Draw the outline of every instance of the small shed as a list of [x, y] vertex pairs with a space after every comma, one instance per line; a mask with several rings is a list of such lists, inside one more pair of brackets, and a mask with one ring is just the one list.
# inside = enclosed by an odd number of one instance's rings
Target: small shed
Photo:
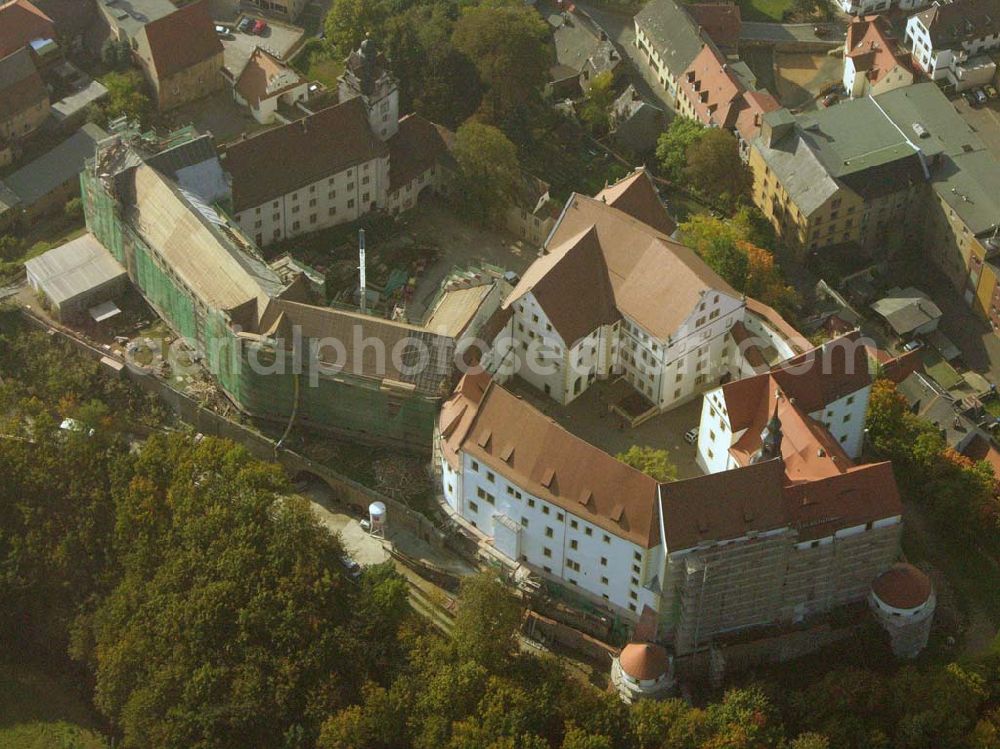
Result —
[[937, 329], [942, 313], [935, 303], [923, 292], [912, 286], [905, 289], [894, 288], [890, 290], [886, 296], [870, 305], [874, 312], [884, 319], [891, 329], [898, 335], [905, 338], [929, 334]]
[[85, 318], [91, 308], [99, 308], [123, 294], [127, 287], [128, 280], [126, 272], [114, 257], [89, 233], [25, 262], [28, 283], [36, 291], [43, 294], [53, 314], [61, 320], [66, 321]]

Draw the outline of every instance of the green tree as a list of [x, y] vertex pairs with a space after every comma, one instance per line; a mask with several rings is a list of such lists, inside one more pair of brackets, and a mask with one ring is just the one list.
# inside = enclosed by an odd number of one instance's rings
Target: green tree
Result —
[[452, 41], [455, 48], [475, 64], [485, 89], [482, 111], [487, 120], [510, 131], [512, 118], [523, 115], [523, 109], [539, 102], [542, 89], [547, 80], [550, 63], [549, 33], [539, 13], [531, 6], [512, 0], [486, 0], [480, 4], [465, 6], [455, 26]]
[[656, 156], [665, 177], [671, 181], [678, 182], [683, 178], [688, 149], [703, 135], [705, 128], [695, 120], [680, 116], [675, 116], [666, 131], [659, 136], [656, 149]]
[[133, 462], [130, 480], [117, 491], [114, 549], [121, 565], [120, 581], [84, 623], [74, 651], [95, 670], [97, 707], [122, 730], [125, 747], [274, 746], [303, 730], [314, 735], [320, 718], [340, 706], [349, 686], [365, 673], [341, 642], [350, 593], [340, 571], [338, 543], [316, 520], [303, 500], [286, 496], [287, 484], [279, 466], [258, 462], [233, 444], [208, 438], [195, 446], [187, 437], [151, 437]]
[[597, 75], [593, 80], [579, 111], [580, 118], [588, 127], [593, 134], [602, 135], [607, 132], [609, 125], [609, 110], [614, 101], [613, 76], [609, 70]]
[[617, 459], [651, 477], [660, 482], [674, 481], [677, 477], [677, 470], [675, 465], [671, 462], [668, 450], [644, 446], [633, 445], [626, 451], [616, 455]]
[[798, 735], [789, 745], [789, 749], [830, 749], [830, 744], [829, 739], [824, 735], [810, 732]]
[[135, 70], [129, 70], [123, 73], [112, 72], [103, 77], [101, 81], [108, 90], [108, 95], [104, 102], [94, 107], [91, 117], [103, 125], [118, 117], [125, 116], [143, 126], [147, 125], [152, 112], [152, 104], [145, 91], [145, 83], [141, 74]]
[[128, 41], [109, 38], [104, 44], [101, 49], [101, 58], [103, 63], [113, 70], [120, 71], [130, 67], [132, 60], [132, 54]]
[[516, 148], [500, 130], [492, 126], [474, 122], [468, 122], [460, 127], [456, 134], [454, 152], [458, 167], [458, 196], [464, 211], [471, 217], [484, 224], [499, 224], [510, 206], [517, 182], [520, 178]]
[[68, 200], [64, 206], [64, 215], [69, 219], [75, 221], [81, 221], [83, 218], [83, 206], [81, 198], [75, 197]]
[[499, 672], [510, 661], [517, 649], [516, 637], [521, 617], [521, 606], [509, 588], [492, 574], [484, 572], [464, 579], [460, 588], [459, 605], [453, 628], [453, 639], [459, 658], [478, 664], [492, 672]]
[[333, 48], [333, 53], [343, 58], [358, 48], [368, 33], [376, 39], [381, 35], [383, 24], [388, 12], [386, 5], [378, 0], [333, 0], [325, 19], [324, 26], [326, 38]]
[[743, 162], [739, 154], [739, 146], [736, 137], [728, 131], [720, 128], [709, 128], [688, 147], [686, 153], [686, 164], [682, 173], [697, 190], [712, 200], [728, 206], [734, 205], [738, 199], [748, 196], [752, 183], [752, 176], [748, 166]]

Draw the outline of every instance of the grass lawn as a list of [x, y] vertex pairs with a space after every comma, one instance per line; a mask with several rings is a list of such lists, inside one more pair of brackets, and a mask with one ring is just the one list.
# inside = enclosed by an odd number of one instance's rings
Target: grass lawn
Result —
[[935, 350], [925, 347], [923, 358], [925, 371], [943, 388], [947, 390], [957, 385], [962, 382], [962, 378]]
[[332, 56], [323, 43], [318, 40], [314, 40], [305, 44], [292, 62], [293, 67], [310, 81], [318, 81], [331, 90], [336, 91], [338, 87], [337, 77], [344, 71], [344, 62]]
[[95, 720], [88, 707], [76, 694], [70, 685], [47, 675], [31, 665], [0, 663], [0, 747], [7, 749], [107, 749], [108, 744], [94, 728]]
[[792, 6], [791, 0], [738, 0], [741, 11], [741, 16], [744, 21], [757, 22], [781, 22], [785, 11]]

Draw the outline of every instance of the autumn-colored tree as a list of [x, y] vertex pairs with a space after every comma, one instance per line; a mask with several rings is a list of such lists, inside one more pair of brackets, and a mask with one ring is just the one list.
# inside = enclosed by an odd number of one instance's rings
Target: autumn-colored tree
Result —
[[675, 481], [677, 477], [677, 469], [670, 459], [669, 451], [645, 446], [632, 445], [627, 451], [615, 455], [617, 459], [661, 482]]
[[740, 157], [738, 141], [733, 134], [723, 128], [708, 128], [686, 149], [686, 164], [683, 170], [684, 177], [700, 192], [711, 200], [728, 207], [734, 206], [739, 199], [749, 195], [752, 184], [752, 176], [749, 168]]

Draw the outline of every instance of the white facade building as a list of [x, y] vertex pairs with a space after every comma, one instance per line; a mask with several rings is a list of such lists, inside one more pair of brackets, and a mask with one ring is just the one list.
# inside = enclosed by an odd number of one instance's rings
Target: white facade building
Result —
[[960, 90], [990, 82], [996, 67], [982, 56], [1000, 47], [1000, 13], [992, 0], [955, 0], [948, 3], [937, 4], [910, 17], [906, 25], [905, 46], [912, 51], [913, 58], [932, 80], [945, 80]]

